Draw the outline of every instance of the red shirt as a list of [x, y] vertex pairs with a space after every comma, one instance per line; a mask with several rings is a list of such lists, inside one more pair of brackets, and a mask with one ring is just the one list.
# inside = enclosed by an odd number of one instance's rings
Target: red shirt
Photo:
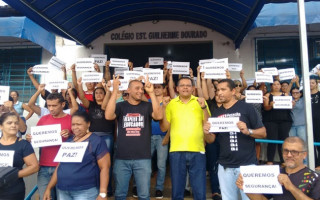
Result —
[[[40, 118], [40, 119], [37, 124], [37, 126], [46, 125], [61, 124], [61, 130], [68, 129], [70, 133], [71, 131], [71, 115], [67, 114], [66, 116], [59, 118], [55, 118], [50, 114], [49, 114]], [[58, 165], [58, 163], [54, 162], [53, 161], [56, 156], [57, 152], [58, 153], [60, 146], [61, 145], [55, 146], [41, 147], [40, 160], [39, 158], [40, 166], [49, 166], [53, 167]], [[62, 136], [62, 140], [63, 142], [67, 140], [67, 138], [63, 138]]]

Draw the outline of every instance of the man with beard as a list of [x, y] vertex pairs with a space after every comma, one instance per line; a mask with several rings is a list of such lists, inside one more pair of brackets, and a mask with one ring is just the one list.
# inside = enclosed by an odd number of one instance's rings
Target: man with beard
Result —
[[[320, 175], [310, 169], [303, 164], [303, 160], [307, 157], [307, 147], [305, 143], [301, 138], [297, 137], [289, 137], [285, 139], [282, 147], [282, 151], [284, 160], [286, 167], [281, 169], [278, 178], [279, 183], [283, 186], [283, 194], [264, 195], [260, 194], [246, 194], [250, 199], [255, 200], [264, 200], [272, 198], [275, 200], [303, 200], [320, 199]], [[240, 174], [236, 183], [239, 189], [243, 189], [243, 180]]]

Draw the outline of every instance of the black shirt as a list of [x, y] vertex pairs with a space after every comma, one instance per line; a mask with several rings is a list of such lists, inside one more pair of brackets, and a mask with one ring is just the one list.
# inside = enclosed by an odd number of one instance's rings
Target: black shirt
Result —
[[106, 132], [112, 134], [114, 134], [113, 133], [115, 129], [115, 121], [113, 120], [106, 120], [105, 117], [105, 110], [102, 110], [100, 105], [93, 101], [89, 101], [89, 105], [88, 112], [90, 119], [91, 122], [89, 130], [92, 132]]

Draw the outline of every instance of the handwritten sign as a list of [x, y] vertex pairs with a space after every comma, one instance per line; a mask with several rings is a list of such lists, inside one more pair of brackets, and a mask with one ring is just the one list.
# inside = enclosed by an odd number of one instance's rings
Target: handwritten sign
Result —
[[143, 73], [146, 79], [147, 75], [148, 75], [148, 76], [150, 83], [155, 84], [163, 84], [163, 70], [144, 70]]
[[32, 74], [36, 74], [40, 75], [45, 74], [49, 74], [50, 72], [49, 66], [44, 64], [42, 65], [36, 65], [33, 67], [32, 68]]
[[110, 61], [110, 67], [115, 67], [122, 68], [120, 67], [127, 68], [128, 66], [128, 64], [129, 60], [127, 59], [121, 59], [115, 58], [111, 58]]
[[263, 73], [264, 72], [266, 74], [272, 74], [270, 75], [274, 76], [278, 75], [278, 69], [275, 67], [271, 67], [267, 68], [263, 68], [261, 69]]
[[239, 117], [235, 117], [219, 118], [213, 117], [215, 118], [210, 118], [207, 120], [211, 123], [211, 127], [209, 131], [210, 132], [218, 133], [219, 132], [232, 132], [230, 131], [236, 132], [240, 132], [239, 127], [238, 129], [237, 124], [239, 121]]
[[62, 143], [58, 152], [54, 160], [54, 162], [64, 162], [71, 163], [78, 162], [82, 162], [83, 158], [89, 142], [65, 142], [63, 143]]
[[82, 73], [82, 82], [86, 83], [87, 82], [101, 82], [103, 77], [103, 73], [93, 72], [89, 73], [91, 72], [84, 72], [86, 73]]
[[55, 125], [51, 125], [39, 126], [31, 127], [31, 134], [32, 138], [31, 143], [34, 148], [39, 147], [52, 146], [59, 145], [62, 143], [62, 139], [60, 134], [61, 130], [61, 125], [59, 124], [53, 124]]
[[124, 71], [124, 79], [129, 80], [134, 80], [139, 78], [140, 76], [144, 76], [144, 73], [139, 71]]
[[1, 105], [5, 104], [3, 103], [9, 100], [9, 96], [10, 86], [0, 86], [0, 105]]
[[255, 72], [256, 82], [259, 83], [265, 83], [263, 82], [273, 83], [273, 78], [271, 74], [260, 72]]
[[[128, 87], [130, 80], [123, 79], [119, 79], [120, 83], [119, 87], [119, 91], [123, 91], [128, 89]], [[111, 84], [110, 91], [113, 91], [113, 80], [111, 80]]]
[[292, 96], [273, 96], [273, 102], [274, 100], [273, 108], [276, 109], [292, 109]]
[[242, 69], [242, 63], [229, 63], [228, 66], [228, 70], [231, 71], [241, 71]]
[[101, 54], [93, 54], [92, 53], [91, 58], [94, 58], [94, 63], [98, 64], [100, 67], [104, 66], [107, 60], [107, 55]]
[[273, 194], [283, 194], [282, 187], [278, 181], [278, 175], [280, 174], [279, 165], [261, 165], [259, 166], [251, 165], [249, 166], [240, 166], [240, 172], [243, 178], [243, 189], [244, 193]]
[[50, 90], [53, 89], [68, 89], [68, 81], [66, 80], [49, 80], [46, 85], [45, 88]]
[[148, 61], [149, 59], [149, 63], [150, 67], [152, 65], [164, 65], [164, 58], [162, 57], [149, 57]]
[[293, 68], [287, 68], [289, 69], [284, 69], [278, 70], [279, 74], [279, 77], [280, 81], [286, 80], [290, 80], [294, 78], [295, 76], [295, 69]]
[[263, 103], [263, 95], [261, 90], [246, 90], [245, 93], [246, 98], [245, 99], [246, 103]]
[[75, 70], [78, 71], [95, 71], [94, 66], [94, 58], [77, 58], [76, 61], [76, 66]]
[[13, 167], [13, 163], [14, 155], [15, 151], [9, 150], [0, 150], [0, 167]]
[[48, 64], [49, 66], [49, 68], [51, 68], [55, 70], [61, 70], [61, 67], [65, 65], [66, 63], [57, 58], [58, 57], [53, 56], [50, 60]]
[[172, 74], [189, 74], [190, 62], [172, 62]]

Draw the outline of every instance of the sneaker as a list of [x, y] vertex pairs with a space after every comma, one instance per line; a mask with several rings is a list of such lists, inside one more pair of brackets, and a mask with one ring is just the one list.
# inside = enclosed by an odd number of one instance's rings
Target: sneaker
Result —
[[155, 197], [157, 199], [163, 199], [163, 195], [162, 191], [158, 190], [156, 190]]
[[191, 196], [191, 192], [190, 191], [185, 189], [184, 192], [184, 197], [187, 197]]
[[132, 195], [134, 198], [138, 198], [137, 192], [137, 188], [135, 187], [133, 187], [132, 191]]
[[220, 194], [219, 193], [215, 193], [213, 194], [212, 195], [212, 200], [222, 200], [222, 198]]

